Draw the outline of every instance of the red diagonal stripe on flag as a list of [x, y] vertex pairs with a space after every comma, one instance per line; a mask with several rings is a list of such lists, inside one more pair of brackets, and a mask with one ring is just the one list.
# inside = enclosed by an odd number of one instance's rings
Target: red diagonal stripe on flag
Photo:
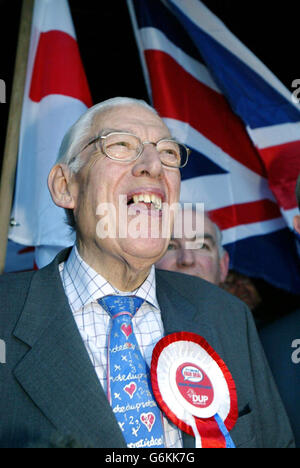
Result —
[[277, 204], [269, 200], [266, 199], [258, 201], [233, 205], [209, 211], [211, 219], [218, 224], [221, 230], [231, 228], [243, 224], [249, 224], [279, 218], [281, 217], [281, 213]]
[[89, 107], [92, 105], [92, 101], [88, 85], [76, 40], [72, 37], [64, 32], [57, 30], [51, 30], [40, 34], [33, 70], [29, 96], [34, 102], [39, 102], [46, 96], [52, 94], [57, 94], [64, 95], [75, 98], [83, 102]]
[[145, 54], [150, 76], [154, 106], [159, 112], [161, 116], [176, 119], [188, 123], [194, 128], [232, 157], [258, 174], [266, 177], [265, 169], [248, 135], [240, 118], [233, 113], [224, 96], [216, 92], [196, 79], [182, 68], [172, 57], [163, 52], [155, 50], [146, 50]]
[[286, 210], [292, 209], [297, 207], [297, 202], [295, 192], [295, 181], [297, 178], [300, 171], [300, 140], [270, 147], [259, 150], [262, 158], [263, 159], [268, 170], [269, 185], [280, 205]]

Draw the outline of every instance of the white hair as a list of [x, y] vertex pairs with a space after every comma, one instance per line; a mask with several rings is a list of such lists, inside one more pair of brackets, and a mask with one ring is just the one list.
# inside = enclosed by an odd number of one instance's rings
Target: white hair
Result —
[[122, 97], [115, 97], [99, 103], [90, 108], [72, 125], [63, 138], [59, 151], [56, 163], [63, 163], [67, 165], [73, 173], [78, 172], [82, 166], [83, 162], [80, 157], [80, 151], [82, 143], [86, 138], [90, 137], [90, 130], [95, 116], [108, 109], [114, 107], [126, 105], [136, 105], [141, 106], [149, 110], [158, 116], [158, 113], [156, 110], [143, 100], [139, 100], [134, 98]]
[[218, 249], [219, 257], [222, 258], [225, 253], [225, 250], [222, 244], [223, 244], [223, 235], [221, 230], [217, 224], [215, 223], [207, 216], [208, 218], [212, 223], [215, 229], [216, 235], [216, 240]]

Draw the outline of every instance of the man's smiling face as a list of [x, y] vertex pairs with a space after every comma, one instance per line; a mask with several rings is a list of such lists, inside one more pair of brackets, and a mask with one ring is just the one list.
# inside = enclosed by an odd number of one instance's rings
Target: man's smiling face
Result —
[[[78, 173], [73, 176], [72, 187], [72, 193], [74, 200], [74, 215], [76, 220], [78, 243], [82, 251], [94, 255], [104, 254], [116, 258], [120, 258], [127, 262], [143, 262], [148, 266], [152, 264], [163, 254], [167, 247], [169, 239], [151, 235], [151, 223], [161, 226], [162, 220], [160, 207], [162, 203], [173, 204], [178, 202], [180, 187], [180, 169], [164, 167], [161, 163], [159, 155], [154, 145], [146, 144], [143, 152], [137, 160], [130, 162], [115, 161], [108, 158], [94, 145], [87, 147], [81, 155], [84, 164]], [[139, 105], [121, 105], [102, 111], [94, 120], [90, 133], [90, 139], [100, 134], [106, 134], [111, 131], [128, 132], [138, 136], [142, 142], [146, 141], [155, 143], [161, 139], [170, 137], [169, 130], [158, 115]], [[101, 207], [111, 206], [116, 214], [116, 237], [101, 238], [97, 232], [97, 226]], [[120, 214], [120, 200], [124, 200], [128, 227], [133, 226], [138, 216], [142, 223], [141, 234], [137, 239], [131, 234], [130, 229], [126, 236], [119, 237], [118, 233], [124, 228], [124, 212]]]

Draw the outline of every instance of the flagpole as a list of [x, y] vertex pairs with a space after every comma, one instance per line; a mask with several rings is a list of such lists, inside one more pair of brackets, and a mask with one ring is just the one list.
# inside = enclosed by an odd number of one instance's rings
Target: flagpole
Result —
[[31, 26], [34, 4], [34, 0], [23, 0], [21, 14], [13, 81], [5, 144], [3, 159], [0, 188], [0, 273], [3, 273], [5, 265], [8, 233], [9, 228], [14, 186], [17, 160], [21, 117], [24, 91], [26, 78], [26, 73], [31, 31]]
[[129, 13], [133, 28], [133, 30], [138, 47], [138, 50], [140, 57], [142, 69], [146, 85], [149, 98], [152, 103], [152, 95], [151, 84], [148, 70], [141, 42], [140, 36], [138, 32], [138, 25], [132, 0], [127, 0], [127, 5]]

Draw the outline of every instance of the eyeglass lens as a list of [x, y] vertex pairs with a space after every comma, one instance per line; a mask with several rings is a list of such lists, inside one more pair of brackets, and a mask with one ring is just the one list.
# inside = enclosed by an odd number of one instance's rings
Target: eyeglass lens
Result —
[[[106, 136], [103, 141], [103, 148], [106, 154], [113, 159], [126, 160], [133, 160], [143, 151], [143, 145], [139, 138], [133, 135], [124, 133], [113, 133]], [[183, 145], [171, 140], [161, 140], [156, 144], [156, 148], [160, 155], [162, 164], [173, 167], [179, 167], [185, 163], [187, 158], [187, 150]]]

